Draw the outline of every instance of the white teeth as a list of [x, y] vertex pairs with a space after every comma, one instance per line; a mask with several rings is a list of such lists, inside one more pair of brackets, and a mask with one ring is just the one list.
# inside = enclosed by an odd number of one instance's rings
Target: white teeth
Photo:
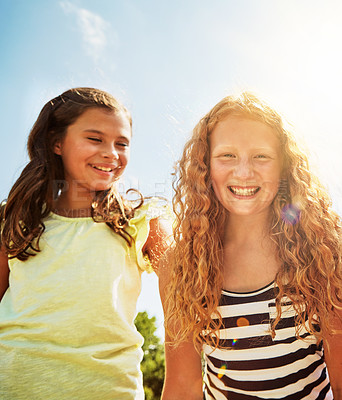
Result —
[[255, 194], [258, 190], [259, 189], [258, 187], [254, 188], [239, 188], [230, 186], [229, 188], [232, 193], [239, 196], [251, 196]]
[[107, 172], [111, 172], [113, 170], [110, 168], [99, 166], [93, 166], [94, 168], [99, 170]]

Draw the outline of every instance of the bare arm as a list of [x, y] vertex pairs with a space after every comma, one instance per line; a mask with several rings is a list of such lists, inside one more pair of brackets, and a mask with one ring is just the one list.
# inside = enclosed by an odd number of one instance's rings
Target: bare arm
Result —
[[[166, 333], [165, 346], [166, 369], [164, 385], [161, 400], [177, 400], [181, 399], [194, 400], [203, 400], [202, 381], [202, 370], [200, 354], [196, 350], [191, 340], [183, 343], [176, 347], [168, 344], [169, 338]], [[164, 307], [165, 295], [165, 287], [169, 278], [169, 273], [166, 258], [160, 269], [159, 278], [159, 286], [161, 299]]]
[[0, 302], [9, 285], [9, 276], [8, 257], [6, 253], [1, 250], [0, 251]]
[[335, 318], [334, 323], [334, 328], [338, 331], [335, 335], [330, 335], [323, 341], [327, 344], [324, 348], [325, 360], [327, 365], [330, 381], [334, 396], [334, 400], [342, 400], [342, 338], [342, 311], [339, 311], [339, 315]]
[[161, 400], [177, 400], [181, 399], [194, 400], [203, 400], [202, 381], [202, 377], [201, 360], [200, 356], [195, 349], [192, 342], [183, 343], [176, 348], [171, 347], [168, 343], [165, 346], [165, 350], [166, 368], [164, 385]]

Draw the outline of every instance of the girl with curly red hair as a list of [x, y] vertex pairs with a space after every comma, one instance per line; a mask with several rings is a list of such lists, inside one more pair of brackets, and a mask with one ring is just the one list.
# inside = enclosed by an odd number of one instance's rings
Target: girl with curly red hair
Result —
[[[170, 254], [169, 266], [164, 268], [160, 276], [160, 289], [164, 307], [166, 331], [166, 376], [162, 399], [203, 399], [209, 400], [292, 399], [333, 399], [342, 399], [342, 338], [341, 331], [342, 269], [341, 222], [339, 217], [331, 208], [331, 201], [319, 181], [309, 169], [308, 160], [276, 111], [252, 94], [243, 93], [237, 97], [229, 96], [220, 101], [196, 126], [179, 162], [175, 185], [174, 210], [176, 215], [175, 236], [175, 247]], [[205, 366], [202, 380], [202, 362]]]

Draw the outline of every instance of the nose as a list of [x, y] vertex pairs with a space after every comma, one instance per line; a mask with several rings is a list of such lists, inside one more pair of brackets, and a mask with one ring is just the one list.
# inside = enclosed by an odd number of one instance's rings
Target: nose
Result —
[[249, 159], [245, 158], [247, 159], [239, 159], [237, 163], [234, 170], [234, 175], [236, 178], [243, 179], [249, 179], [253, 177], [254, 172], [252, 163]]
[[114, 145], [110, 144], [105, 144], [107, 145], [104, 145], [102, 152], [103, 157], [109, 159], [119, 159], [119, 156], [117, 151]]

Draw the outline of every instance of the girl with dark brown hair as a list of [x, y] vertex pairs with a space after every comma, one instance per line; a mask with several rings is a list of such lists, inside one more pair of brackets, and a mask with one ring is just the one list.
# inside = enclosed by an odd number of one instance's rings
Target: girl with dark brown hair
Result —
[[0, 300], [0, 399], [5, 400], [118, 399], [123, 400], [144, 399], [140, 367], [142, 338], [134, 326], [137, 299], [140, 293], [142, 272], [158, 266], [160, 256], [166, 248], [166, 225], [162, 220], [164, 209], [153, 200], [143, 202], [142, 196], [135, 202], [124, 200], [118, 192], [117, 183], [129, 160], [132, 123], [130, 115], [124, 106], [109, 94], [101, 90], [90, 88], [75, 88], [67, 91], [47, 103], [43, 108], [28, 137], [28, 151], [30, 160], [11, 190], [5, 203], [1, 207]]

